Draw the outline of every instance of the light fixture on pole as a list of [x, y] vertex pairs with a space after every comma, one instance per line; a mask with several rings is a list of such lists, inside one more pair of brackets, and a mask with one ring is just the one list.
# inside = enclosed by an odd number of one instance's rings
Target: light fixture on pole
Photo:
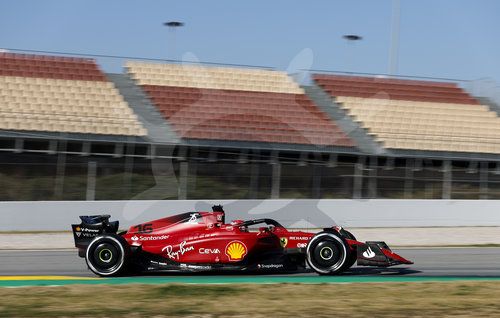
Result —
[[348, 40], [351, 41], [361, 40], [362, 38], [361, 36], [355, 35], [344, 35], [343, 38]]

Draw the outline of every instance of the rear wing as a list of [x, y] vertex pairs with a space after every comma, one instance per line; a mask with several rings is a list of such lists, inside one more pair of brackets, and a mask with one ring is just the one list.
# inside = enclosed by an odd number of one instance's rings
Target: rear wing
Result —
[[80, 224], [71, 224], [75, 243], [75, 247], [79, 248], [79, 256], [84, 257], [87, 248], [91, 241], [97, 236], [104, 233], [117, 233], [119, 225], [119, 221], [109, 222], [110, 215], [91, 215], [89, 216], [80, 216], [81, 222]]

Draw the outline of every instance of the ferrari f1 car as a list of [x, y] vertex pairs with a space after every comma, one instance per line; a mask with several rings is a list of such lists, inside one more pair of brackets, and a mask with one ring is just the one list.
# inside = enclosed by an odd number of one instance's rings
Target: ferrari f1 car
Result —
[[226, 225], [224, 209], [220, 206], [213, 206], [213, 212], [190, 212], [132, 226], [128, 231], [118, 233], [119, 221], [109, 222], [110, 215], [80, 216], [81, 223], [72, 225], [75, 245], [79, 250], [79, 256], [84, 257], [90, 270], [99, 276], [111, 276], [150, 271], [205, 272], [238, 271], [261, 272], [286, 272], [305, 271], [308, 267], [323, 275], [339, 274], [353, 266], [356, 261], [358, 265], [385, 267], [402, 264], [413, 264], [412, 262], [392, 252], [385, 242], [360, 242], [348, 231], [340, 227], [326, 228], [317, 234], [300, 231], [288, 231], [277, 221], [265, 218], [246, 221], [235, 221]]

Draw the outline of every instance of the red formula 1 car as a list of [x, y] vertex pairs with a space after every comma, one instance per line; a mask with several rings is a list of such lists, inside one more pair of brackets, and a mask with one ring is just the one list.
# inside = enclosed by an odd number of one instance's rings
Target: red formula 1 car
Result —
[[[205, 272], [216, 271], [287, 272], [304, 271], [308, 267], [320, 274], [338, 274], [348, 269], [357, 261], [358, 265], [386, 267], [401, 264], [413, 263], [392, 252], [384, 242], [358, 242], [351, 233], [339, 227], [326, 228], [317, 234], [300, 231], [288, 231], [277, 221], [270, 219], [259, 219], [247, 221], [235, 221], [230, 224], [225, 224], [225, 214], [221, 206], [213, 206], [213, 212], [190, 212], [132, 226], [128, 231], [117, 233], [119, 221], [109, 222], [110, 215], [80, 216], [82, 223], [72, 225], [75, 242], [75, 246], [79, 249], [79, 256], [84, 257], [90, 270], [99, 276], [110, 276], [136, 272], [159, 271], [178, 271]], [[249, 227], [259, 225], [255, 230], [249, 231]]]

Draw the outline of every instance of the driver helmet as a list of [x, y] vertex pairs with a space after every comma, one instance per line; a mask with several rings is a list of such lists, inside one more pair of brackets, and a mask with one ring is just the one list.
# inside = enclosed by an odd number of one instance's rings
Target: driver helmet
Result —
[[[233, 220], [235, 221], [231, 222], [231, 225], [235, 226], [239, 226], [237, 225], [245, 222], [242, 220]], [[245, 226], [241, 226], [237, 227], [239, 228], [241, 232], [248, 232], [248, 226], [244, 225]]]

